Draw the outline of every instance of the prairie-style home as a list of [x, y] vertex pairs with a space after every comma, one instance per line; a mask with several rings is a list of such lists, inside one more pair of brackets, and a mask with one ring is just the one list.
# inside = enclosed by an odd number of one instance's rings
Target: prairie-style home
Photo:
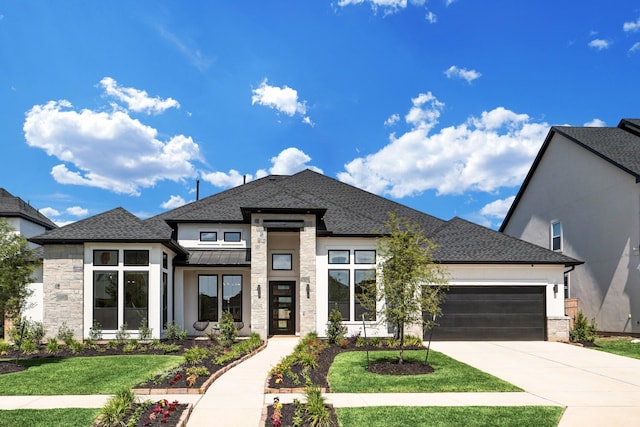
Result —
[[173, 322], [194, 335], [206, 333], [216, 326], [223, 311], [231, 312], [241, 335], [256, 332], [263, 336], [305, 334], [314, 330], [324, 336], [329, 310], [338, 308], [350, 333], [357, 334], [366, 326], [368, 335], [386, 336], [394, 332], [370, 314], [362, 319], [364, 311], [357, 298], [363, 283], [378, 279], [380, 261], [376, 243], [391, 212], [420, 225], [427, 236], [439, 245], [435, 259], [448, 269], [450, 290], [434, 337], [438, 339], [495, 339], [562, 340], [568, 337], [568, 319], [565, 315], [562, 287], [566, 270], [581, 261], [457, 218], [445, 221], [309, 170], [289, 176], [268, 176], [191, 203], [143, 221], [120, 207], [31, 238], [44, 247], [44, 276], [43, 319], [48, 332], [53, 334], [63, 322], [85, 338], [95, 322], [99, 322], [105, 338], [113, 337], [123, 323], [134, 334], [145, 320], [156, 338], [164, 336], [166, 324]]

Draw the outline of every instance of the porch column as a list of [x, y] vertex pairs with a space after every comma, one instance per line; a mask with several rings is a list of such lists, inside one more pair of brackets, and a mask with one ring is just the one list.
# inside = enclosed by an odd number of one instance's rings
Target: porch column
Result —
[[252, 215], [251, 226], [251, 281], [250, 285], [251, 317], [251, 331], [259, 334], [263, 339], [267, 339], [268, 329], [268, 300], [267, 261], [267, 233], [263, 226], [261, 217], [256, 215]]
[[316, 310], [317, 304], [316, 299], [317, 295], [316, 284], [316, 227], [314, 215], [306, 215], [304, 219], [304, 227], [300, 232], [300, 249], [299, 253], [300, 263], [300, 289], [298, 294], [300, 298], [299, 308], [300, 312], [300, 332], [301, 336], [316, 330], [317, 315]]

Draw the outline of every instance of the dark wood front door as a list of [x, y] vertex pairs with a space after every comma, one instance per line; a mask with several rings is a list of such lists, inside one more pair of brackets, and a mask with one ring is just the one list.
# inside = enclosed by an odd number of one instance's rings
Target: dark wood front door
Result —
[[269, 283], [269, 335], [291, 335], [295, 334], [295, 291], [296, 287], [294, 281], [273, 281]]

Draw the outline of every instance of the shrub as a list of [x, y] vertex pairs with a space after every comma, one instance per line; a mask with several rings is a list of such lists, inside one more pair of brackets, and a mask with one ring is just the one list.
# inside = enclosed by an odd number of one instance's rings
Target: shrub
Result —
[[36, 345], [42, 341], [45, 335], [45, 330], [42, 322], [35, 321], [27, 319], [20, 319], [14, 323], [14, 326], [9, 331], [9, 337], [14, 343], [18, 343], [22, 341], [32, 341]]
[[74, 339], [74, 330], [68, 327], [66, 321], [62, 323], [62, 325], [58, 328], [58, 332], [56, 336], [58, 340], [62, 341], [65, 345], [70, 346]]
[[571, 342], [594, 342], [597, 329], [597, 326], [593, 318], [590, 322], [581, 310], [580, 310], [574, 318], [574, 325], [569, 334]]
[[109, 399], [104, 407], [103, 407], [101, 415], [101, 422], [104, 426], [111, 427], [120, 426], [124, 425], [124, 420], [126, 416], [135, 402], [135, 395], [130, 389], [122, 389]]
[[58, 352], [59, 351], [59, 347], [58, 342], [56, 338], [51, 338], [47, 341], [46, 346], [46, 352], [50, 354], [54, 354]]
[[194, 347], [184, 350], [184, 354], [185, 362], [190, 365], [195, 365], [199, 363], [208, 356], [208, 351], [205, 347], [195, 346]]
[[72, 338], [69, 344], [68, 345], [69, 349], [74, 353], [78, 353], [82, 351], [85, 347], [83, 343], [80, 341], [76, 340]]
[[2, 339], [0, 339], [0, 355], [4, 355], [8, 353], [11, 347], [11, 344], [8, 342]]
[[178, 325], [174, 322], [168, 322], [165, 324], [166, 332], [166, 338], [169, 340], [174, 340], [181, 341], [186, 339], [187, 335], [186, 331], [185, 331]]
[[229, 346], [234, 342], [237, 336], [237, 331], [232, 314], [228, 311], [223, 311], [221, 315], [219, 324], [220, 328], [220, 338], [224, 345]]
[[101, 324], [97, 321], [94, 320], [92, 327], [90, 329], [89, 334], [89, 338], [94, 341], [97, 341], [102, 339], [102, 329]]
[[195, 375], [198, 377], [204, 376], [208, 376], [210, 375], [210, 371], [204, 366], [191, 366], [193, 367], [188, 367], [186, 370], [187, 375]]
[[139, 328], [139, 338], [142, 340], [147, 340], [151, 338], [152, 334], [152, 328], [149, 328], [148, 324], [148, 320], [145, 318], [146, 319], [142, 319]]
[[322, 395], [319, 387], [313, 385], [309, 385], [305, 388], [306, 406], [306, 420], [311, 427], [327, 427], [331, 425], [331, 421], [330, 414], [325, 403], [325, 399]]
[[330, 344], [336, 344], [345, 335], [346, 331], [346, 327], [342, 325], [342, 314], [338, 309], [334, 308], [330, 312], [329, 314], [326, 333]]
[[117, 343], [120, 344], [124, 344], [129, 338], [129, 333], [127, 329], [128, 327], [127, 323], [123, 323], [120, 327], [116, 333], [115, 338]]
[[21, 349], [23, 353], [28, 354], [32, 354], [37, 352], [38, 351], [38, 347], [35, 341], [31, 340], [26, 340], [22, 342]]

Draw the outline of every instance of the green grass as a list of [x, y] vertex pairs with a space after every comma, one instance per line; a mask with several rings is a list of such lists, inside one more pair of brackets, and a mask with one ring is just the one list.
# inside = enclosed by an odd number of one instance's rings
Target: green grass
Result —
[[[362, 351], [345, 352], [338, 354], [329, 370], [328, 377], [331, 392], [339, 393], [414, 392], [517, 392], [523, 390], [511, 384], [433, 350], [429, 354], [429, 364], [434, 368], [435, 372], [423, 375], [411, 375], [403, 376], [374, 374], [366, 370], [366, 353]], [[387, 359], [396, 360], [398, 355], [398, 351], [375, 351], [369, 353], [371, 362]], [[405, 360], [424, 362], [425, 351], [419, 350], [405, 351]]]
[[91, 426], [99, 414], [101, 409], [89, 409], [67, 408], [65, 409], [29, 410], [24, 409], [16, 410], [0, 410], [0, 426], [5, 427], [22, 427], [26, 426], [33, 427], [87, 427]]
[[476, 407], [472, 406], [464, 407], [401, 407], [391, 406], [382, 407], [335, 408], [341, 427], [402, 427], [406, 426], [419, 427], [476, 427], [483, 427], [487, 426], [498, 427], [557, 427], [563, 412], [563, 407], [532, 406], [510, 407]]
[[178, 365], [185, 359], [181, 356], [149, 355], [124, 355], [122, 356], [104, 356], [61, 358], [28, 359], [18, 362], [28, 368], [24, 371], [0, 376], [0, 395], [73, 395], [96, 394], [113, 394], [123, 388], [131, 388], [136, 384], [146, 380], [155, 374]]
[[594, 341], [599, 347], [592, 347], [598, 350], [633, 358], [640, 359], [640, 343], [631, 343], [632, 338], [598, 338]]

